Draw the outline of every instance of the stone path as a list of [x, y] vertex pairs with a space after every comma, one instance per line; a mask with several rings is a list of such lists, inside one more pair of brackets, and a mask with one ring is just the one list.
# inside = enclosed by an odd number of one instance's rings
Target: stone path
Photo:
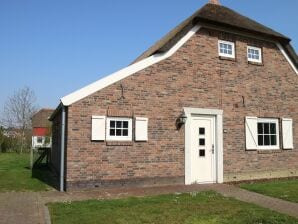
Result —
[[133, 196], [139, 197], [140, 196], [155, 195], [176, 193], [197, 192], [209, 190], [216, 191], [221, 194], [228, 197], [233, 197], [239, 200], [252, 203], [282, 213], [298, 218], [298, 203], [293, 203], [247, 191], [231, 185], [219, 184], [215, 184], [213, 185], [202, 185], [180, 186], [172, 186], [140, 188], [101, 189], [61, 193], [56, 191], [35, 193], [31, 192], [17, 193], [13, 192], [9, 193], [0, 193], [0, 224], [4, 223], [15, 224], [13, 223], [32, 224], [50, 224], [50, 219], [45, 204], [52, 202], [56, 202], [79, 201], [91, 199], [112, 199]]
[[41, 200], [40, 194], [31, 192], [8, 192], [6, 193], [0, 193], [0, 223], [3, 224], [44, 224], [45, 222], [44, 209], [44, 205]]

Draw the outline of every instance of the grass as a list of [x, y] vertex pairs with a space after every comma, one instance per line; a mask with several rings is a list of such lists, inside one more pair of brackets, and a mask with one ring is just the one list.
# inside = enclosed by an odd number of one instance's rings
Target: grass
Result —
[[34, 170], [34, 178], [32, 177], [32, 173], [29, 167], [30, 155], [26, 153], [21, 154], [13, 153], [0, 153], [0, 192], [11, 191], [43, 191], [53, 189], [49, 186], [45, 182], [50, 176], [48, 171], [39, 169]]
[[235, 199], [225, 197], [213, 192], [203, 192], [195, 194], [166, 195], [141, 198], [132, 198], [113, 200], [94, 200], [79, 202], [52, 203], [48, 204], [53, 224], [65, 224], [69, 223], [74, 224], [94, 223], [99, 224], [139, 224], [143, 223], [152, 224], [241, 224], [280, 224], [285, 223], [290, 224], [298, 223], [297, 219], [262, 208], [252, 204], [241, 202]]
[[277, 180], [261, 183], [241, 184], [240, 187], [247, 190], [252, 191], [269, 196], [278, 198], [289, 201], [298, 203], [298, 179], [295, 179], [291, 180]]

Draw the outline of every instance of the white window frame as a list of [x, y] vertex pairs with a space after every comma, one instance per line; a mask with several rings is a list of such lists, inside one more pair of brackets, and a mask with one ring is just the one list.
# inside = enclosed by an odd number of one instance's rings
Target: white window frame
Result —
[[[253, 62], [262, 63], [262, 49], [257, 47], [249, 46], [247, 46], [247, 59], [249, 62]], [[259, 51], [259, 59], [257, 59], [249, 58], [249, 51], [250, 49], [253, 50]]]
[[[106, 127], [106, 140], [109, 141], [132, 141], [132, 118], [116, 117], [109, 117], [107, 118]], [[110, 121], [128, 121], [128, 136], [111, 136], [110, 133]]]
[[[42, 145], [44, 141], [44, 137], [42, 136], [36, 136], [36, 142], [38, 145]], [[41, 142], [38, 141], [41, 140]]]
[[[219, 56], [230, 58], [235, 58], [235, 43], [233, 42], [228, 41], [218, 40], [218, 52]], [[220, 51], [221, 47], [220, 49], [220, 44], [227, 44], [232, 46], [232, 54], [221, 53]]]
[[259, 150], [279, 150], [280, 148], [280, 143], [279, 126], [279, 119], [263, 118], [258, 118], [257, 121], [257, 129], [258, 127], [258, 123], [275, 123], [276, 125], [276, 145], [266, 146], [260, 146], [258, 143], [258, 129], [256, 130], [257, 134], [257, 142], [258, 146], [257, 146]]

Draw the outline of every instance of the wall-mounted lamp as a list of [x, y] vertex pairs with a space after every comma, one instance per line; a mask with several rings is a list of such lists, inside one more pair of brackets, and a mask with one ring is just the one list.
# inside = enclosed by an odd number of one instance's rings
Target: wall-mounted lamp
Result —
[[179, 128], [186, 123], [187, 117], [183, 111], [180, 116], [178, 118], [176, 124], [177, 122], [177, 128]]

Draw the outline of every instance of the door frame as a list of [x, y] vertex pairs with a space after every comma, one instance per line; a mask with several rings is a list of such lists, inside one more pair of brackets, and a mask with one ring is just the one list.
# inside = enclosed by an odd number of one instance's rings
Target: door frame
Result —
[[184, 112], [187, 118], [185, 125], [185, 185], [189, 185], [194, 183], [192, 175], [191, 166], [191, 127], [192, 117], [197, 116], [195, 117], [202, 116], [213, 116], [215, 121], [215, 174], [216, 178], [215, 179], [216, 183], [223, 183], [223, 110], [216, 109], [194, 108], [190, 108], [186, 107], [188, 108], [184, 108]]

